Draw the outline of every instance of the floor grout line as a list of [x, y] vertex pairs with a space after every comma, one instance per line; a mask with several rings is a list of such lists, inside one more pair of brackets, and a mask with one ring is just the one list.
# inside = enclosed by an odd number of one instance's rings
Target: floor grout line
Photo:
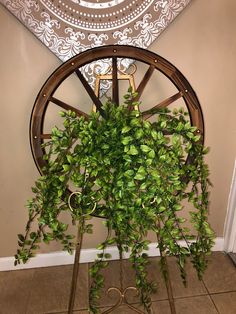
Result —
[[212, 303], [213, 303], [214, 307], [216, 310], [218, 314], [220, 314], [220, 313], [212, 297], [211, 298], [211, 294], [210, 294], [205, 282], [204, 283], [204, 279], [203, 278], [202, 282], [208, 294], [209, 298], [210, 298]]
[[187, 299], [197, 297], [208, 296], [208, 293], [204, 293], [206, 294], [201, 294], [189, 295], [191, 296], [187, 295], [189, 296], [174, 297], [175, 300], [183, 299]]
[[216, 292], [210, 293], [210, 295], [216, 295], [223, 294], [232, 293], [236, 293], [236, 290], [232, 290], [228, 291]]

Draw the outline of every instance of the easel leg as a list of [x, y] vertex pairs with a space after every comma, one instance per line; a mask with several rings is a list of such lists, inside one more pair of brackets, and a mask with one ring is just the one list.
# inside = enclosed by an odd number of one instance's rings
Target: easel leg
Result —
[[176, 314], [176, 311], [174, 303], [173, 293], [170, 279], [169, 268], [167, 263], [167, 259], [166, 256], [162, 256], [163, 259], [165, 264], [166, 275], [167, 275], [165, 279], [165, 282], [167, 290], [168, 297], [171, 311], [171, 314]]
[[[164, 278], [167, 290], [168, 298], [170, 306], [171, 312], [171, 314], [176, 314], [176, 311], [174, 301], [172, 288], [170, 279], [169, 266], [168, 268], [167, 258], [165, 252], [166, 251], [162, 249], [163, 245], [162, 246], [163, 242], [162, 239], [159, 233], [157, 233], [157, 241], [159, 244], [159, 248], [160, 252]], [[160, 220], [157, 221], [157, 227], [159, 231], [161, 228]]]
[[75, 256], [74, 261], [72, 279], [71, 284], [70, 297], [69, 301], [68, 314], [72, 314], [73, 312], [75, 297], [76, 289], [77, 285], [77, 281], [79, 269], [79, 262], [81, 249], [83, 237], [83, 233], [82, 231], [84, 224], [84, 220], [83, 220], [78, 224], [77, 240], [75, 252]]
[[120, 266], [119, 264], [120, 268], [120, 288], [122, 292], [124, 290], [123, 283], [124, 279], [123, 268], [124, 267], [123, 262], [123, 250], [121, 245], [118, 246], [119, 254], [119, 262]]

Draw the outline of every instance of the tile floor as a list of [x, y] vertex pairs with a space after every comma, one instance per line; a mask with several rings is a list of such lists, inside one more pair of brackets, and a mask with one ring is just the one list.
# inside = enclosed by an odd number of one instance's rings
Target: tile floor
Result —
[[[0, 272], [0, 314], [60, 314], [66, 314], [72, 269], [71, 265], [54, 267], [43, 268], [5, 272]], [[214, 252], [210, 258], [210, 264], [202, 282], [198, 280], [190, 262], [187, 266], [188, 280], [188, 288], [183, 288], [177, 268], [175, 260], [170, 257], [168, 261], [171, 275], [171, 280], [176, 310], [177, 314], [236, 314], [236, 268], [229, 257], [221, 252]], [[160, 275], [157, 264], [158, 258], [150, 258], [151, 262], [149, 266], [149, 276], [159, 282], [159, 291], [152, 296], [154, 314], [171, 314], [165, 285]], [[80, 272], [78, 282], [78, 289], [75, 304], [75, 309], [74, 313], [81, 314], [88, 314], [87, 308], [89, 279], [88, 272], [89, 264], [81, 264]], [[110, 286], [119, 286], [118, 276], [119, 272], [118, 262], [111, 262], [104, 272], [106, 280], [106, 289]], [[117, 295], [114, 294], [109, 297], [104, 294], [100, 301], [100, 307], [104, 310], [110, 306], [114, 305], [117, 300]], [[124, 282], [125, 286], [133, 285], [134, 281], [134, 275], [126, 260], [124, 266], [125, 277]], [[113, 314], [131, 314], [135, 312], [123, 306], [112, 312]], [[130, 303], [139, 308], [137, 296], [136, 298], [131, 292], [127, 297]]]

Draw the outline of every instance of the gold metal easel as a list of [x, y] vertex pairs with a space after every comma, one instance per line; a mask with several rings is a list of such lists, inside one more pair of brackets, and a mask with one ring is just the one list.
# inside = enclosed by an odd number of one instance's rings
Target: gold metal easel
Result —
[[[129, 81], [129, 84], [133, 91], [137, 90], [136, 89], [135, 84], [134, 75], [137, 69], [136, 65], [134, 63], [132, 63], [129, 69], [131, 71], [128, 73], [120, 69], [117, 69], [117, 80], [120, 81], [125, 81], [123, 80]], [[100, 98], [101, 82], [102, 81], [109, 81], [113, 80], [112, 67], [112, 66], [109, 67], [105, 73], [101, 74], [96, 73], [96, 65], [94, 68], [94, 74], [96, 78], [95, 81], [95, 93], [98, 98]], [[96, 111], [96, 107], [93, 103], [92, 110], [95, 111]], [[105, 96], [106, 98], [106, 93]]]

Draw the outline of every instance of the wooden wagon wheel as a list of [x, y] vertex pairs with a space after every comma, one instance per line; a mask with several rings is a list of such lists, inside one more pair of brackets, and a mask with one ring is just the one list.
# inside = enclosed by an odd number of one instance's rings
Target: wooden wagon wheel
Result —
[[[103, 115], [102, 102], [91, 87], [82, 73], [82, 68], [90, 63], [109, 58], [112, 70], [112, 101], [119, 105], [118, 61], [122, 58], [127, 58], [145, 64], [146, 71], [141, 79], [136, 91], [138, 92], [138, 99], [144, 94], [144, 90], [154, 77], [155, 71], [160, 72], [175, 86], [177, 92], [148, 109], [157, 108], [163, 108], [169, 106], [179, 99], [183, 99], [189, 113], [191, 125], [197, 128], [196, 132], [200, 134], [202, 143], [204, 138], [204, 126], [202, 113], [200, 105], [196, 95], [189, 83], [179, 70], [165, 59], [154, 53], [143, 49], [129, 46], [114, 45], [116, 46], [104, 46], [88, 50], [72, 58], [63, 64], [51, 75], [43, 86], [36, 99], [31, 116], [30, 131], [30, 139], [33, 156], [36, 164], [41, 173], [46, 162], [43, 158], [45, 152], [42, 147], [43, 142], [50, 138], [50, 134], [46, 134], [44, 128], [45, 117], [47, 113], [48, 108], [52, 103], [64, 109], [69, 109], [75, 111], [78, 115], [87, 117], [87, 113], [84, 112], [79, 108], [72, 106], [56, 96], [56, 92], [62, 82], [72, 75], [76, 74], [97, 110]], [[72, 313], [75, 298], [75, 294], [79, 265], [79, 259], [82, 241], [82, 234], [79, 227], [78, 232], [70, 298], [68, 313]], [[171, 308], [171, 312], [175, 313], [173, 297], [170, 282], [171, 281], [167, 280], [167, 290]], [[147, 119], [151, 118], [152, 114], [147, 114], [143, 117]], [[138, 310], [132, 307], [135, 311], [140, 313]], [[187, 161], [190, 161], [187, 156]]]
[[[177, 93], [158, 103], [151, 108], [166, 107], [182, 97], [189, 112], [191, 124], [197, 127], [197, 133], [201, 134], [201, 139], [203, 142], [204, 134], [204, 126], [202, 113], [200, 105], [196, 95], [190, 84], [180, 71], [169, 62], [160, 56], [154, 53], [137, 47], [117, 45], [112, 45], [94, 48], [81, 53], [72, 58], [57, 68], [44, 84], [37, 97], [32, 112], [30, 126], [30, 140], [33, 156], [40, 173], [41, 173], [46, 161], [43, 159], [44, 151], [41, 144], [47, 139], [50, 138], [50, 134], [44, 134], [44, 123], [46, 111], [49, 105], [53, 103], [62, 108], [68, 110], [73, 110], [80, 116], [88, 116], [85, 112], [55, 97], [55, 93], [61, 83], [71, 75], [76, 74], [81, 82], [87, 93], [98, 110], [103, 114], [101, 101], [87, 81], [81, 71], [81, 68], [92, 62], [110, 58], [112, 67], [112, 99], [114, 103], [119, 104], [119, 92], [117, 70], [117, 60], [121, 58], [126, 58], [146, 64], [148, 66], [146, 71], [137, 88], [138, 96], [138, 100], [142, 95], [146, 86], [150, 81], [155, 71], [159, 71], [163, 74], [174, 84], [177, 89]], [[149, 119], [151, 114], [145, 116], [145, 119]]]

